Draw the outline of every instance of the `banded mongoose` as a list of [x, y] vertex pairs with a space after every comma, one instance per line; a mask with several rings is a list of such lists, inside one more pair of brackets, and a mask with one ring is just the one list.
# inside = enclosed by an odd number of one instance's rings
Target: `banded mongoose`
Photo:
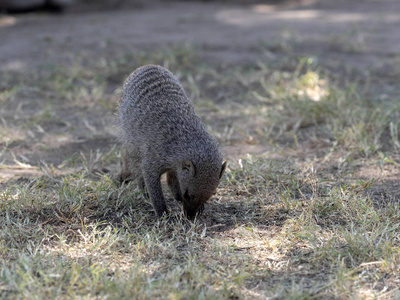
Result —
[[125, 81], [118, 111], [118, 119], [120, 131], [120, 137], [123, 147], [122, 169], [120, 175], [120, 181], [136, 179], [141, 187], [146, 190], [156, 212], [159, 217], [168, 212], [161, 186], [160, 178], [163, 173], [167, 173], [167, 183], [176, 200], [180, 201], [188, 218], [193, 219], [198, 212], [203, 212], [204, 204], [215, 192], [226, 166], [216, 141], [207, 131], [204, 124], [196, 114], [183, 88], [175, 76], [168, 70], [160, 66], [152, 65], [145, 65], [135, 70]]

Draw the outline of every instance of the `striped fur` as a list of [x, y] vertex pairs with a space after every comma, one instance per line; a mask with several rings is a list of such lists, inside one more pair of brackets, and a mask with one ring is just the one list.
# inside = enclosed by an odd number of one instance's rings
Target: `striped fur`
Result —
[[164, 197], [161, 189], [160, 178], [163, 173], [167, 173], [167, 179], [169, 187], [177, 200], [182, 202], [184, 210], [189, 218], [193, 218], [215, 191], [225, 167], [222, 163], [222, 156], [217, 143], [207, 131], [204, 125], [195, 112], [182, 86], [170, 71], [160, 66], [146, 65], [134, 71], [125, 81], [122, 95], [118, 111], [118, 120], [120, 131], [119, 137], [124, 149], [123, 153], [122, 169], [120, 177], [121, 181], [135, 179], [142, 187], [146, 189], [158, 216], [162, 216], [167, 210]]

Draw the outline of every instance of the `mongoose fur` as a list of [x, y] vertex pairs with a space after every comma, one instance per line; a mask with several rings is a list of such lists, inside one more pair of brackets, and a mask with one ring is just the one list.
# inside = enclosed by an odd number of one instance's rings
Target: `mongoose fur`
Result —
[[160, 66], [152, 65], [146, 65], [135, 70], [125, 81], [118, 111], [118, 119], [120, 131], [120, 139], [124, 147], [120, 182], [131, 179], [136, 179], [141, 187], [146, 189], [155, 210], [159, 217], [168, 212], [161, 186], [160, 178], [163, 173], [167, 173], [167, 183], [176, 200], [182, 202], [184, 210], [188, 218], [193, 219], [198, 212], [202, 212], [205, 203], [215, 192], [226, 166], [216, 141], [207, 131], [204, 125], [195, 112], [182, 86], [170, 71]]

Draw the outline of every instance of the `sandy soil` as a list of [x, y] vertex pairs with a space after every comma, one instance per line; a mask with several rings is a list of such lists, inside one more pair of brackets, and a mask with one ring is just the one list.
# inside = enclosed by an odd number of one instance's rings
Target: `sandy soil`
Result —
[[[140, 8], [128, 4], [113, 10], [81, 11], [76, 7], [72, 7], [61, 15], [48, 14], [4, 15], [0, 17], [0, 58], [2, 70], [22, 70], [44, 62], [62, 60], [67, 55], [76, 54], [83, 50], [88, 51], [94, 55], [122, 52], [161, 47], [168, 44], [188, 42], [194, 44], [203, 58], [209, 61], [233, 63], [251, 61], [260, 56], [264, 59], [279, 59], [285, 50], [293, 54], [313, 56], [322, 62], [334, 65], [346, 65], [373, 72], [398, 72], [400, 49], [400, 1], [372, 1], [356, 0], [352, 1], [305, 1], [285, 2], [278, 5], [258, 4], [244, 5], [214, 2], [173, 2], [155, 3]], [[264, 43], [266, 52], [261, 55], [259, 49]], [[279, 50], [277, 43], [283, 44]]]

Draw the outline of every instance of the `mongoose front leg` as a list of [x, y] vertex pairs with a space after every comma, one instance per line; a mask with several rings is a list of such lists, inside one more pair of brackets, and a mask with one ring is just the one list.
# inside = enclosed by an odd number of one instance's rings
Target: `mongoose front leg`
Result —
[[179, 181], [178, 179], [175, 171], [168, 171], [167, 174], [167, 181], [169, 188], [175, 199], [176, 200], [180, 202], [184, 201], [183, 200], [179, 183]]
[[163, 194], [160, 179], [160, 175], [152, 172], [147, 172], [143, 174], [144, 176], [144, 180], [150, 200], [151, 200], [154, 208], [158, 216], [158, 217], [162, 217], [164, 213], [168, 214], [168, 211]]

